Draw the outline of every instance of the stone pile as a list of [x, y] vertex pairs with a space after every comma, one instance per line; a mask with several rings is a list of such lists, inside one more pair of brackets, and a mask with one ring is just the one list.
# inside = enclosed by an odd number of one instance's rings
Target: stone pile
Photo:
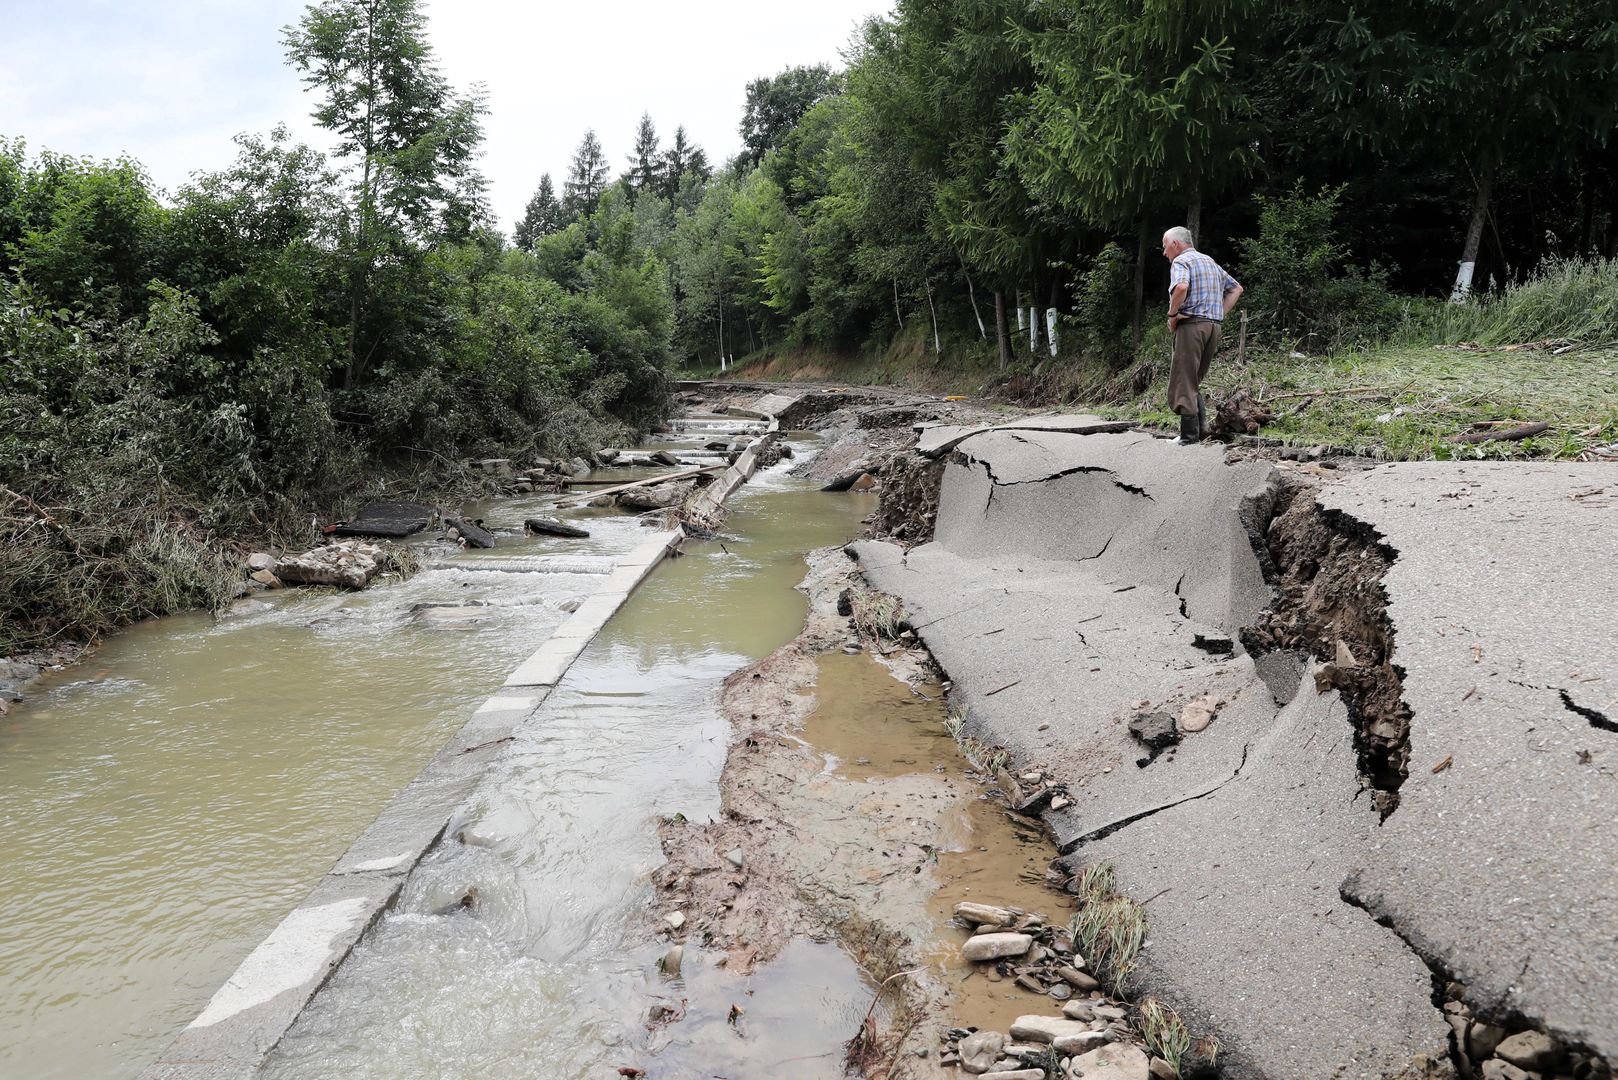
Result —
[[[510, 459], [474, 459], [463, 461], [463, 465], [470, 471], [482, 473], [504, 482], [512, 493], [525, 494], [555, 486], [558, 478], [586, 476], [592, 470], [592, 462], [583, 456], [569, 459], [536, 458], [527, 468], [517, 468]], [[616, 456], [615, 452], [605, 451], [597, 457], [605, 463]]]
[[1146, 1054], [1129, 1025], [1130, 1011], [1127, 1004], [1107, 997], [1064, 927], [1048, 925], [1044, 916], [1011, 908], [964, 902], [955, 906], [955, 918], [975, 931], [961, 948], [966, 961], [988, 965], [990, 979], [1012, 979], [1019, 988], [1049, 997], [1060, 1013], [1024, 1015], [1010, 1025], [1009, 1033], [952, 1027], [948, 1032], [939, 1063], [986, 1080], [1154, 1080], [1176, 1076], [1169, 1063]]
[[[1454, 1047], [1465, 1072], [1482, 1080], [1612, 1080], [1613, 1072], [1610, 1066], [1594, 1055], [1566, 1048], [1549, 1035], [1535, 1030], [1517, 1030], [1521, 1025], [1505, 1026], [1484, 1022], [1475, 1017], [1469, 1007], [1459, 1000], [1450, 1000], [1442, 1008], [1454, 1033]], [[1450, 991], [1456, 997], [1465, 990], [1457, 984], [1451, 984]]]
[[253, 579], [269, 585], [259, 574], [266, 574], [277, 583], [326, 585], [355, 589], [363, 588], [380, 572], [389, 559], [385, 550], [377, 545], [352, 540], [327, 545], [278, 560], [271, 570], [253, 572]]

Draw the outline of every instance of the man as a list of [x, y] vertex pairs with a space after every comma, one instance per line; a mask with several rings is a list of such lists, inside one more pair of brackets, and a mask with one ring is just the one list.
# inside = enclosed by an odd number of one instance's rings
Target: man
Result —
[[1190, 229], [1175, 226], [1162, 235], [1162, 252], [1171, 261], [1168, 321], [1174, 344], [1169, 386], [1169, 405], [1180, 417], [1180, 437], [1175, 441], [1179, 446], [1198, 443], [1205, 433], [1205, 403], [1199, 389], [1219, 344], [1223, 318], [1235, 307], [1243, 292], [1242, 286], [1211, 258], [1196, 250]]

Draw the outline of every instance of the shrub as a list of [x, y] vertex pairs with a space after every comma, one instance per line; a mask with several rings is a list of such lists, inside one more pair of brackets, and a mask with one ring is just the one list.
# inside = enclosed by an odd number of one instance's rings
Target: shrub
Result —
[[1122, 367], [1132, 356], [1132, 257], [1115, 243], [1108, 243], [1092, 260], [1089, 266], [1073, 283], [1074, 308], [1068, 323], [1082, 353], [1103, 360], [1112, 368]]
[[1527, 280], [1494, 294], [1476, 294], [1459, 304], [1434, 300], [1411, 306], [1399, 336], [1410, 344], [1456, 344], [1464, 341], [1489, 346], [1564, 339], [1585, 344], [1609, 344], [1618, 336], [1618, 259], [1556, 259], [1543, 264]]
[[1258, 322], [1253, 331], [1279, 345], [1323, 353], [1376, 340], [1394, 324], [1400, 310], [1387, 286], [1386, 272], [1376, 265], [1366, 268], [1352, 266], [1350, 248], [1336, 239], [1335, 218], [1343, 188], [1327, 189], [1311, 196], [1298, 186], [1289, 194], [1272, 198], [1256, 197], [1260, 206], [1259, 235], [1240, 241], [1241, 254], [1238, 277], [1246, 288], [1245, 305]]

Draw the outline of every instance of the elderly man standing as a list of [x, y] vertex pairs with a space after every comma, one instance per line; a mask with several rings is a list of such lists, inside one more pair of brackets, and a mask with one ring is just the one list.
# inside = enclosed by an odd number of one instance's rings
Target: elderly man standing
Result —
[[1171, 262], [1168, 320], [1174, 343], [1169, 386], [1169, 405], [1180, 417], [1179, 445], [1197, 444], [1205, 433], [1205, 402], [1199, 390], [1220, 341], [1223, 320], [1241, 298], [1243, 287], [1210, 257], [1196, 250], [1190, 229], [1176, 226], [1163, 233], [1162, 252]]

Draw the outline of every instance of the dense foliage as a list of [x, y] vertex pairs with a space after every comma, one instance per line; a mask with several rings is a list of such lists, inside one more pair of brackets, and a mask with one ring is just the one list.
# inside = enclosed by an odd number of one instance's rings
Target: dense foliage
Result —
[[[0, 651], [223, 596], [222, 537], [261, 537], [357, 491], [366, 469], [572, 449], [656, 422], [675, 363], [711, 368], [773, 346], [843, 353], [894, 343], [978, 361], [1087, 357], [1121, 369], [1153, 342], [1162, 229], [1182, 222], [1246, 284], [1255, 336], [1317, 352], [1389, 332], [1528, 334], [1536, 311], [1572, 334], [1604, 334], [1613, 274], [1564, 262], [1618, 247], [1618, 20], [1564, 0], [1375, 0], [1346, 12], [1260, 0], [905, 0], [855, 33], [844, 69], [796, 67], [748, 83], [737, 157], [717, 168], [680, 127], [666, 145], [647, 114], [617, 171], [595, 131], [586, 132], [561, 183], [542, 176], [509, 242], [492, 227], [478, 170], [483, 92], [451, 88], [434, 64], [419, 0], [319, 0], [283, 40], [337, 149], [330, 161], [277, 132], [241, 138], [236, 164], [165, 195], [133, 161], [81, 161], [0, 139]], [[1475, 264], [1475, 288], [1528, 281], [1523, 302], [1475, 304], [1441, 315], [1459, 263]]]

